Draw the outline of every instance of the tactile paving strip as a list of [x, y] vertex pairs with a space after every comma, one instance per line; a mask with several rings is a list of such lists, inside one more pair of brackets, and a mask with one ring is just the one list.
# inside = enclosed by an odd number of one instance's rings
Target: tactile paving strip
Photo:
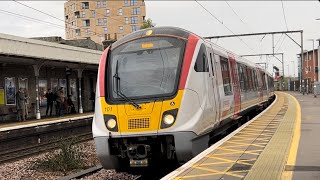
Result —
[[[286, 126], [287, 123], [282, 123], [284, 118], [287, 114], [289, 109], [295, 111], [294, 107], [289, 107], [289, 101], [291, 102], [286, 94], [282, 93], [277, 93], [277, 101], [273, 106], [257, 119], [239, 132], [234, 136], [196, 163], [194, 165], [178, 175], [175, 179], [195, 179], [212, 180], [219, 179], [224, 180], [243, 179], [247, 176], [249, 172], [256, 168], [255, 164], [259, 161], [261, 154], [267, 149], [269, 142], [276, 136], [279, 126]], [[274, 148], [277, 148], [277, 141], [273, 144]], [[272, 157], [269, 161], [275, 161]], [[276, 149], [273, 153], [277, 153]]]

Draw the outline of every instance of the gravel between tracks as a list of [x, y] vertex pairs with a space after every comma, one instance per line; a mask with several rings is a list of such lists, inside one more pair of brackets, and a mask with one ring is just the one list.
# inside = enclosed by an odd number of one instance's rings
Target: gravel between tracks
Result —
[[[57, 179], [65, 175], [61, 172], [53, 172], [36, 169], [34, 166], [38, 160], [44, 159], [48, 154], [56, 152], [57, 150], [44, 153], [15, 161], [2, 164], [0, 164], [0, 180], [5, 179], [15, 180], [36, 179]], [[135, 176], [130, 175], [125, 173], [117, 173], [112, 170], [105, 170], [103, 169], [98, 172], [90, 176], [82, 178], [84, 180], [94, 179], [97, 180], [111, 180], [126, 179], [124, 180], [134, 179]], [[94, 141], [90, 141], [79, 144], [81, 150], [85, 156], [84, 159], [87, 167], [91, 167], [100, 164], [96, 156], [96, 151]], [[75, 173], [81, 170], [74, 170], [76, 171], [71, 171], [67, 173], [67, 175]]]

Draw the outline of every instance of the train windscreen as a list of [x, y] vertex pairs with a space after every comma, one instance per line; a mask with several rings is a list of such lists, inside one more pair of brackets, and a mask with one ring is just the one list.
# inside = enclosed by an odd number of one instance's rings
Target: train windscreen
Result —
[[172, 37], [159, 37], [155, 36], [153, 37], [146, 37], [127, 42], [111, 50], [111, 53], [108, 66], [112, 70], [108, 69], [108, 87], [111, 97], [111, 99], [118, 100], [125, 98], [136, 99], [152, 97], [159, 97], [170, 96], [176, 93], [178, 86], [181, 68], [185, 47], [185, 41], [183, 40]]

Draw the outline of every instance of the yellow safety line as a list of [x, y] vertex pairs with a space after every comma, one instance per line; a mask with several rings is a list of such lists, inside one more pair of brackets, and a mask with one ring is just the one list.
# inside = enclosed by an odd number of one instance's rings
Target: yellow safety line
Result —
[[[295, 165], [299, 144], [301, 133], [301, 107], [297, 99], [293, 96], [289, 94], [287, 94], [293, 98], [296, 104], [297, 111], [296, 112], [296, 119], [294, 132], [292, 140], [287, 161], [287, 165]], [[284, 171], [282, 175], [282, 179], [285, 180], [291, 180], [293, 177], [293, 171]]]

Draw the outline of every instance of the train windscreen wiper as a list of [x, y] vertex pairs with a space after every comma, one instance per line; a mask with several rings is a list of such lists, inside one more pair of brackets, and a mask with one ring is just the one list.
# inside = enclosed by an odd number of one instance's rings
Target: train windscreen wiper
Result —
[[121, 92], [120, 83], [120, 78], [118, 74], [118, 61], [117, 59], [116, 66], [116, 71], [113, 77], [115, 80], [116, 78], [116, 91], [115, 91], [117, 95], [123, 99], [128, 102], [132, 105], [137, 109], [141, 109], [142, 107], [138, 104], [132, 100], [130, 99], [125, 95]]

